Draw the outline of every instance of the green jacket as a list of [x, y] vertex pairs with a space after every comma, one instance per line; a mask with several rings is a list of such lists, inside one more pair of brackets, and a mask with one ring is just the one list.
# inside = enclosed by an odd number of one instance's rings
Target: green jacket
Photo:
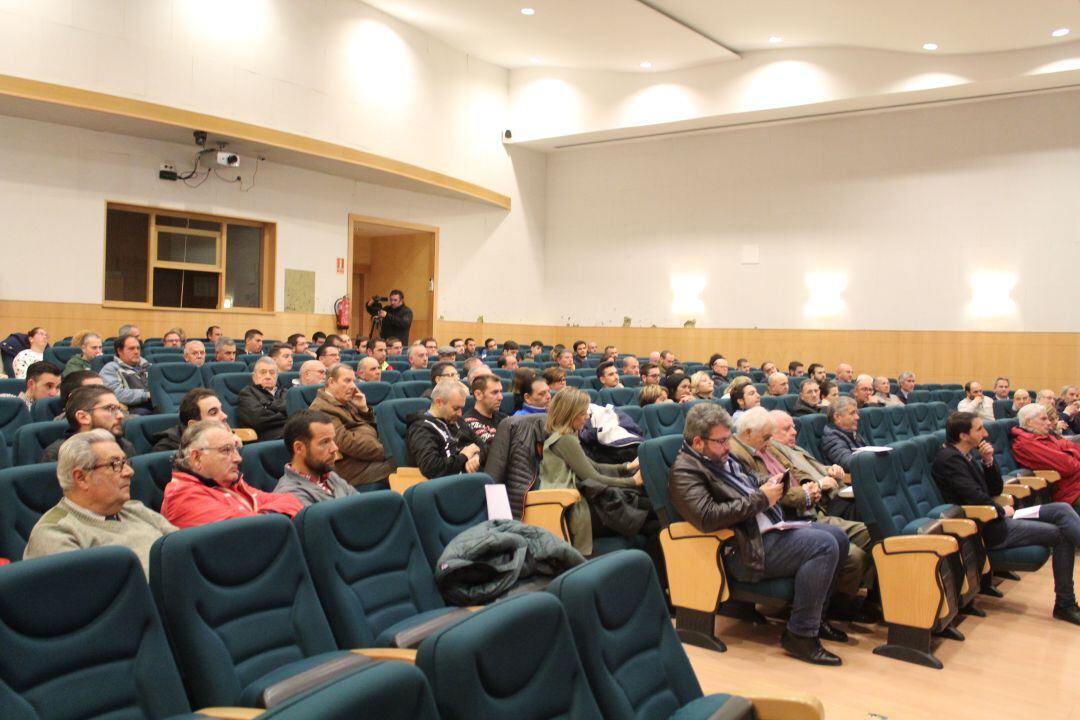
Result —
[[90, 370], [91, 368], [90, 362], [86, 360], [81, 353], [71, 357], [66, 364], [62, 372], [62, 377], [66, 377], [70, 374], [77, 371]]

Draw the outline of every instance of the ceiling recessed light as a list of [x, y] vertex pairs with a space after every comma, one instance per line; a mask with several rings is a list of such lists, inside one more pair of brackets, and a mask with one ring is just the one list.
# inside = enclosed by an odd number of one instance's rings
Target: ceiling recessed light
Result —
[[652, 67], [652, 63], [648, 61], [643, 61], [638, 65], [643, 69], [649, 69]]
[[527, 7], [521, 9], [521, 14], [528, 16], [531, 16], [535, 14], [535, 10], [532, 8]]
[[923, 44], [922, 49], [929, 51], [933, 51], [938, 49], [938, 44], [933, 42], [928, 42]]
[[778, 36], [770, 36], [768, 40], [770, 44], [777, 44], [782, 42], [783, 41], [782, 37]]
[[1053, 31], [1052, 34], [1053, 37], [1064, 37], [1070, 33], [1070, 28], [1060, 28]]

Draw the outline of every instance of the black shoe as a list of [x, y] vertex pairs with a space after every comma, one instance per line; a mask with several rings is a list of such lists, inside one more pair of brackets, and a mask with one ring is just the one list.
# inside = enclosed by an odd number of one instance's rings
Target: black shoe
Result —
[[823, 620], [819, 630], [819, 638], [830, 641], [847, 643], [849, 639], [848, 635], [843, 631], [833, 626], [827, 621]]
[[1062, 620], [1072, 623], [1076, 625], [1080, 625], [1080, 607], [1075, 602], [1070, 606], [1055, 606], [1053, 610], [1053, 617]]
[[785, 651], [796, 658], [812, 664], [831, 666], [840, 666], [842, 662], [841, 658], [826, 650], [822, 647], [818, 638], [814, 637], [802, 637], [785, 630], [781, 638], [781, 645]]

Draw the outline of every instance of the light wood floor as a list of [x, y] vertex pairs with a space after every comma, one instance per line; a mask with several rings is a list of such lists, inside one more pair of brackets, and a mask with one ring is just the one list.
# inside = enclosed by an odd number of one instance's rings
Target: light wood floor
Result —
[[1051, 618], [1053, 599], [1050, 563], [1037, 573], [1024, 575], [1021, 582], [1005, 581], [999, 586], [1006, 596], [1000, 600], [978, 595], [976, 605], [987, 611], [987, 618], [966, 616], [959, 625], [966, 641], [936, 640], [935, 653], [946, 667], [940, 671], [871, 654], [873, 649], [885, 641], [886, 632], [880, 625], [860, 634], [845, 626], [852, 638], [848, 644], [827, 643], [828, 648], [842, 657], [844, 664], [839, 668], [821, 668], [787, 657], [777, 644], [783, 627], [775, 622], [763, 627], [723, 617], [717, 619], [717, 629], [729, 650], [721, 654], [685, 645], [704, 692], [766, 692], [772, 689], [813, 693], [823, 702], [828, 720], [895, 720], [1003, 718], [1011, 720], [1080, 720], [1080, 628]]

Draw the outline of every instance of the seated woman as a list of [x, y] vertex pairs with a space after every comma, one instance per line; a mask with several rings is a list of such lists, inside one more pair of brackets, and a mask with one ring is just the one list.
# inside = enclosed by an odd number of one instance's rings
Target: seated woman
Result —
[[704, 371], [699, 371], [690, 376], [691, 399], [696, 399], [709, 400], [713, 399], [713, 395], [715, 383], [710, 374]]
[[751, 382], [741, 384], [730, 393], [732, 411], [732, 418], [733, 422], [737, 422], [739, 418], [746, 411], [760, 405], [760, 395], [755, 386]]
[[[638, 460], [619, 464], [600, 464], [589, 459], [582, 449], [578, 434], [589, 418], [589, 396], [578, 388], [566, 387], [555, 395], [549, 406], [545, 428], [549, 434], [544, 444], [540, 472], [541, 489], [566, 488], [577, 489], [582, 493], [581, 500], [572, 507], [567, 515], [572, 545], [586, 556], [593, 554], [593, 536], [619, 534], [632, 536], [641, 530], [649, 514], [647, 500], [640, 491], [634, 492], [642, 483]], [[603, 497], [603, 518], [587, 499]], [[628, 489], [632, 492], [615, 494], [604, 492], [609, 488]]]
[[839, 388], [837, 384], [829, 380], [825, 380], [820, 385], [820, 401], [822, 406], [827, 407], [833, 403], [839, 396]]
[[663, 383], [667, 390], [669, 398], [678, 403], [686, 402], [695, 399], [691, 391], [691, 381], [689, 376], [681, 373], [675, 373], [664, 378]]
[[641, 407], [656, 403], [665, 403], [672, 402], [668, 396], [667, 389], [662, 385], [646, 385], [641, 388], [638, 394], [638, 402]]

